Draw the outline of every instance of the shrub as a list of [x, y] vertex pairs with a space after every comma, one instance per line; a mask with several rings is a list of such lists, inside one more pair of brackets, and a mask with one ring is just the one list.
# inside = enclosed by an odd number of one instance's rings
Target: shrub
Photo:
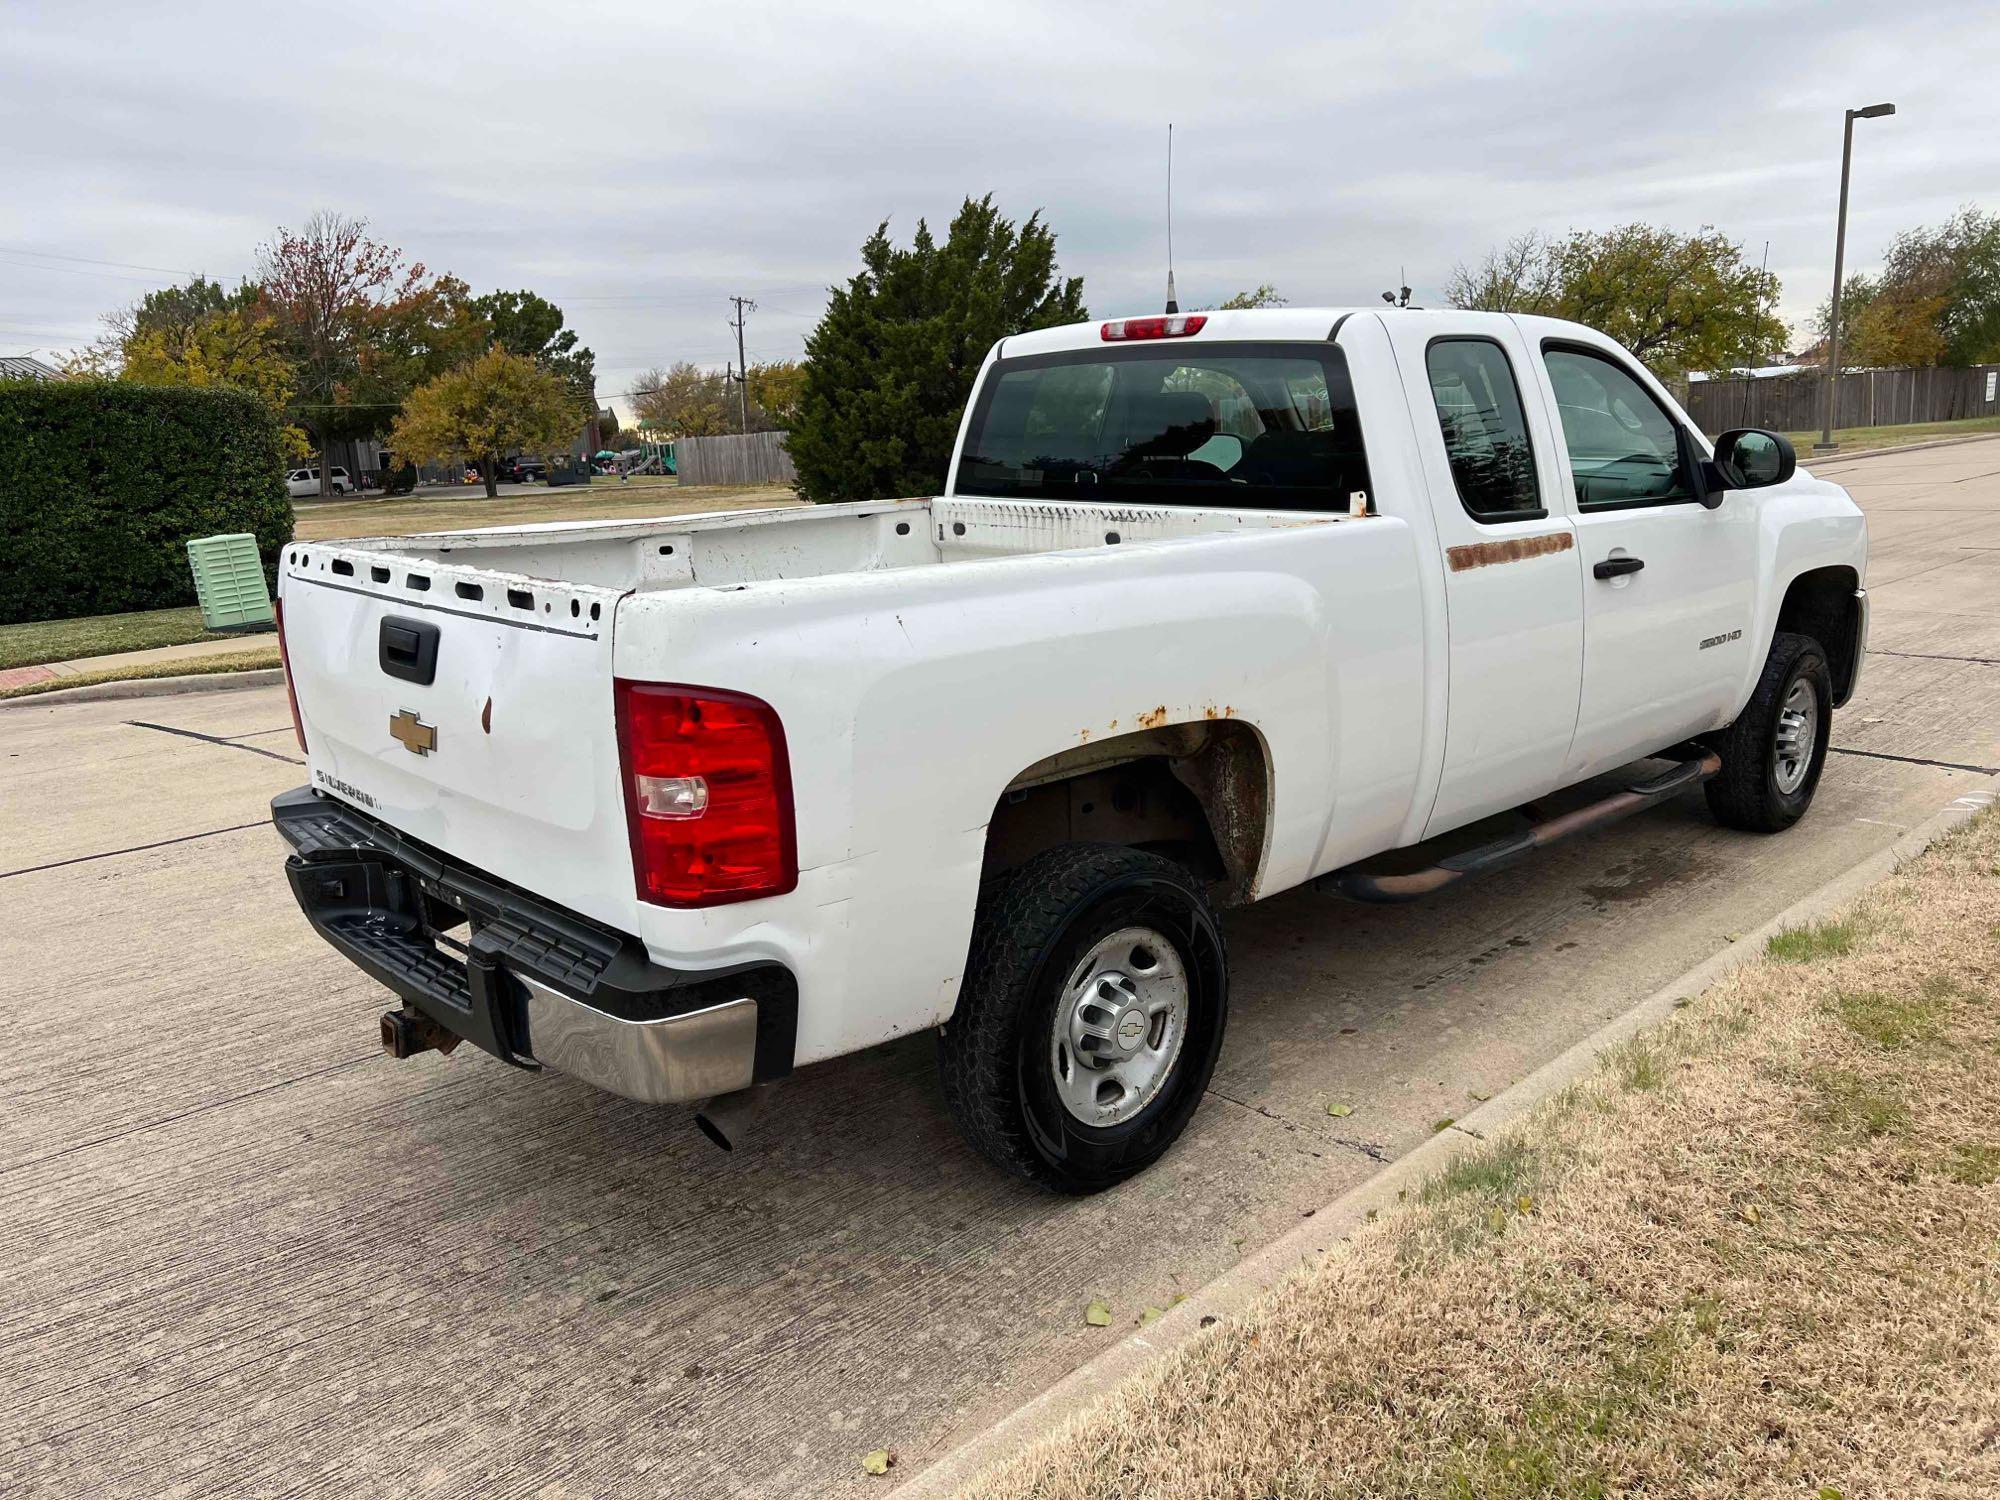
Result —
[[0, 624], [191, 604], [196, 600], [185, 545], [190, 538], [245, 531], [255, 534], [268, 574], [292, 533], [293, 511], [285, 487], [279, 420], [269, 407], [247, 393], [227, 388], [165, 388], [113, 381], [0, 382]]

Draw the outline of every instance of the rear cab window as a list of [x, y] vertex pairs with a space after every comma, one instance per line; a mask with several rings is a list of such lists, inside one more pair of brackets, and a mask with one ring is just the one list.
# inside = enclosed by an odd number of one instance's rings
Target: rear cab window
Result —
[[977, 396], [954, 480], [954, 494], [975, 497], [1346, 512], [1372, 498], [1360, 425], [1345, 359], [1331, 344], [1231, 342], [1198, 347], [1177, 343], [1004, 358], [992, 367]]
[[1463, 507], [1476, 522], [1491, 523], [1544, 518], [1547, 512], [1541, 501], [1538, 472], [1517, 381], [1508, 357], [1497, 341], [1475, 335], [1434, 339], [1426, 351], [1427, 372], [1451, 473]]

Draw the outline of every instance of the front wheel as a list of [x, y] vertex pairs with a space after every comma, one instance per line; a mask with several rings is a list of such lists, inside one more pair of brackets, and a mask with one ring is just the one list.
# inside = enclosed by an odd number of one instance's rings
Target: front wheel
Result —
[[1742, 713], [1731, 726], [1708, 739], [1723, 759], [1720, 772], [1705, 784], [1706, 796], [1713, 815], [1725, 826], [1768, 834], [1791, 827], [1805, 812], [1814, 797], [1828, 747], [1832, 707], [1831, 677], [1824, 651], [1812, 637], [1781, 631], [1775, 637], [1761, 677]]
[[958, 1010], [940, 1035], [940, 1072], [947, 1104], [966, 1139], [993, 1164], [1059, 1191], [1088, 1194], [1111, 1186], [1150, 1165], [1176, 1141], [1199, 1104], [1219, 1052], [1227, 1009], [1227, 959], [1219, 924], [1198, 875], [1160, 855], [1121, 846], [1077, 843], [1047, 851], [993, 883], [982, 896]]

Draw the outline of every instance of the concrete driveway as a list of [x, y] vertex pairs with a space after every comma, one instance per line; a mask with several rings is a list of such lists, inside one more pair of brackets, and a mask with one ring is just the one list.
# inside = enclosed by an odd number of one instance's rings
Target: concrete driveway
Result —
[[[1869, 509], [1875, 630], [1861, 694], [1841, 715], [1815, 812], [1794, 832], [1770, 840], [1719, 831], [1696, 796], [1419, 906], [1370, 910], [1299, 892], [1232, 917], [1237, 1003], [1212, 1095], [1181, 1146], [1144, 1179], [1086, 1202], [1053, 1199], [993, 1176], [960, 1145], [936, 1099], [929, 1037], [805, 1072], [777, 1098], [762, 1136], [731, 1157], [707, 1145], [682, 1109], [650, 1110], [464, 1052], [391, 1064], [376, 1053], [375, 1020], [387, 997], [310, 934], [287, 893], [264, 801], [304, 779], [280, 689], [0, 711], [0, 992], [13, 1028], [0, 1086], [0, 1490], [37, 1494], [816, 1495], [881, 1490], [1098, 1350], [1117, 1329], [1201, 1282], [1659, 985], [1928, 815], [2000, 765], [2000, 441], [1824, 466]], [[889, 1480], [863, 1478], [859, 1456], [881, 1446], [900, 1453]], [[1092, 1298], [1115, 1309], [1112, 1331], [1085, 1326]]]

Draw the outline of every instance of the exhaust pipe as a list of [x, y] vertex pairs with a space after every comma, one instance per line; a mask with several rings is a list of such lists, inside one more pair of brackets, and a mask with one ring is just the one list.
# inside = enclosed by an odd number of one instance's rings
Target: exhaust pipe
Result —
[[413, 1008], [406, 1005], [402, 1010], [386, 1012], [380, 1017], [380, 1036], [384, 1053], [391, 1058], [405, 1059], [433, 1049], [446, 1056], [458, 1046], [462, 1038]]
[[767, 1106], [774, 1084], [765, 1083], [711, 1098], [697, 1106], [694, 1123], [711, 1142], [725, 1152], [733, 1152], [737, 1144], [745, 1138]]

